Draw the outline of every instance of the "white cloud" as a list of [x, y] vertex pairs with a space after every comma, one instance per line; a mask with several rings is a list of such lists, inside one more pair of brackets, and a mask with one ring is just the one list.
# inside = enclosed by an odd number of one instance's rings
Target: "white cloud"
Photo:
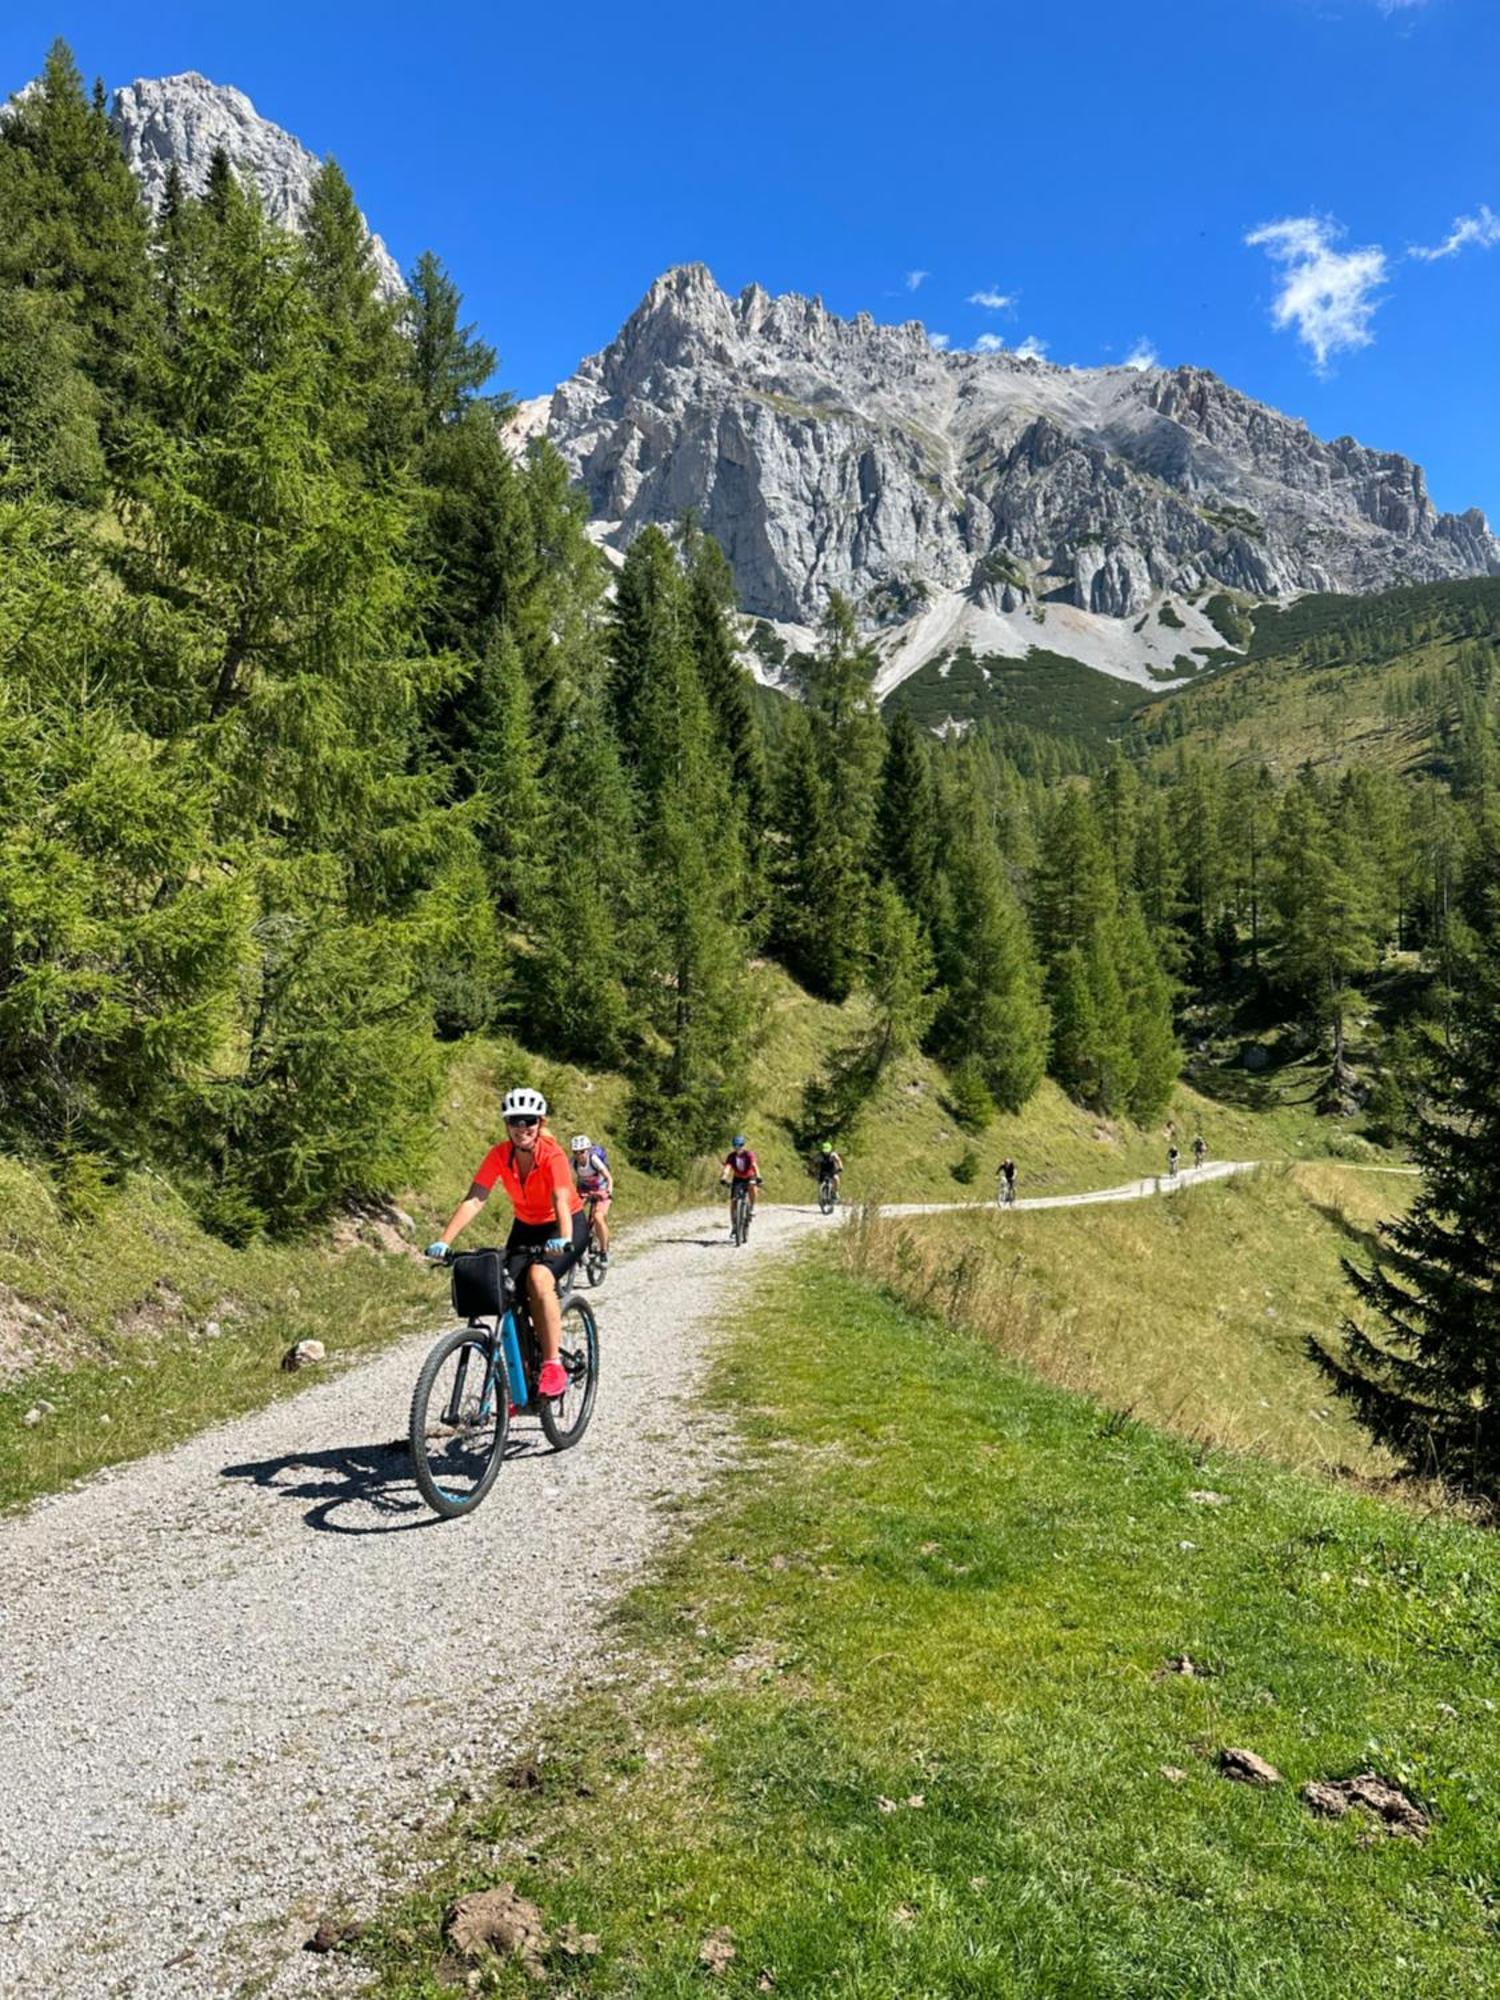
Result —
[[1434, 261], [1452, 256], [1470, 245], [1486, 249], [1500, 243], [1500, 218], [1483, 203], [1476, 214], [1455, 218], [1449, 234], [1442, 244], [1432, 247], [1411, 246], [1408, 254], [1425, 261]]
[[1149, 338], [1141, 337], [1135, 344], [1125, 359], [1123, 366], [1134, 371], [1145, 371], [1156, 368], [1159, 364], [1159, 356]]
[[907, 272], [905, 279], [905, 288], [911, 292], [917, 291], [926, 279], [932, 275], [929, 271], [921, 269], [914, 269]]
[[1316, 371], [1324, 374], [1333, 353], [1371, 344], [1370, 321], [1379, 301], [1374, 296], [1386, 278], [1386, 257], [1379, 245], [1344, 252], [1335, 247], [1344, 231], [1328, 218], [1305, 216], [1262, 224], [1244, 238], [1248, 246], [1264, 248], [1272, 261], [1284, 267], [1279, 290], [1271, 311], [1275, 326], [1292, 328], [1312, 352]]
[[1427, 5], [1429, 0], [1378, 0], [1379, 9], [1383, 14], [1390, 15], [1398, 12], [1407, 11]]
[[1001, 293], [997, 288], [992, 287], [977, 291], [968, 296], [967, 303], [996, 311], [1004, 310], [1014, 305], [1014, 296]]
[[1048, 344], [1034, 335], [1028, 335], [1014, 350], [1019, 358], [1039, 360], [1045, 358]]
[[929, 331], [927, 336], [929, 345], [935, 352], [942, 352], [950, 346], [950, 337], [947, 333]]
[[974, 352], [983, 354], [998, 352], [1003, 350], [1005, 346], [1004, 340], [998, 335], [986, 332], [979, 335], [974, 345]]

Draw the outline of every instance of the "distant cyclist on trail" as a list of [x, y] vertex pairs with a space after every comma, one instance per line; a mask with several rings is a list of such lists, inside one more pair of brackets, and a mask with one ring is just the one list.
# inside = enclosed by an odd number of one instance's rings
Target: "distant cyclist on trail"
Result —
[[826, 1181], [831, 1183], [834, 1194], [839, 1192], [844, 1164], [841, 1156], [830, 1142], [824, 1142], [812, 1165], [812, 1177], [821, 1185]]
[[1168, 1175], [1172, 1178], [1177, 1177], [1179, 1160], [1179, 1150], [1175, 1143], [1168, 1148]]
[[570, 1147], [575, 1186], [584, 1203], [591, 1206], [593, 1233], [599, 1247], [599, 1261], [607, 1266], [609, 1239], [608, 1215], [612, 1202], [613, 1184], [606, 1153], [586, 1135], [574, 1135]]
[[[468, 1192], [426, 1254], [435, 1261], [446, 1259], [453, 1242], [476, 1217], [499, 1179], [516, 1212], [504, 1251], [507, 1270], [517, 1284], [525, 1274], [533, 1322], [544, 1359], [536, 1389], [542, 1398], [561, 1397], [569, 1388], [569, 1377], [559, 1360], [561, 1328], [560, 1284], [588, 1247], [588, 1227], [583, 1201], [575, 1188], [566, 1152], [544, 1127], [548, 1106], [541, 1093], [526, 1086], [509, 1090], [501, 1107], [509, 1140], [491, 1148], [477, 1170]], [[530, 1254], [539, 1248], [546, 1254], [537, 1260]]]
[[721, 1164], [720, 1183], [730, 1187], [731, 1196], [743, 1186], [749, 1203], [753, 1210], [757, 1203], [757, 1191], [761, 1183], [756, 1154], [749, 1148], [744, 1133], [734, 1135], [732, 1146]]
[[1016, 1166], [1013, 1158], [1007, 1157], [1000, 1164], [997, 1170], [998, 1191], [1001, 1205], [1008, 1206], [1014, 1204], [1016, 1181]]
[[1192, 1140], [1192, 1149], [1195, 1168], [1202, 1168], [1206, 1156], [1206, 1143], [1200, 1133]]

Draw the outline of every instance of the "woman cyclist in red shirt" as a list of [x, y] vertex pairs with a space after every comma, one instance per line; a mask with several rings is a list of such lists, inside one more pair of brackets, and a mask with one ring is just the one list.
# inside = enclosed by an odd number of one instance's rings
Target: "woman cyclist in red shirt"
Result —
[[[525, 1272], [533, 1322], [544, 1357], [537, 1390], [543, 1398], [564, 1395], [570, 1381], [558, 1358], [561, 1332], [560, 1282], [587, 1249], [588, 1227], [583, 1204], [575, 1189], [567, 1153], [545, 1128], [547, 1103], [539, 1091], [521, 1086], [508, 1092], [501, 1108], [509, 1139], [491, 1148], [477, 1170], [468, 1193], [426, 1254], [435, 1259], [445, 1258], [453, 1242], [478, 1214], [498, 1178], [514, 1206], [515, 1216], [505, 1248], [506, 1267], [515, 1281]], [[536, 1260], [527, 1254], [544, 1247], [546, 1256]]]

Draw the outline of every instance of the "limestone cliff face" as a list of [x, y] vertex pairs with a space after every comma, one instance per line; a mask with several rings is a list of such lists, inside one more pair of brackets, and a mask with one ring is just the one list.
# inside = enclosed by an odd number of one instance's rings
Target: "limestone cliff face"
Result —
[[[160, 204], [170, 166], [176, 163], [190, 192], [202, 193], [215, 150], [222, 147], [236, 171], [255, 186], [270, 218], [283, 227], [298, 229], [321, 162], [301, 142], [257, 113], [249, 98], [235, 88], [215, 84], [193, 71], [165, 78], [138, 79], [115, 92], [109, 114], [126, 158], [154, 208]], [[405, 288], [398, 267], [380, 237], [371, 232], [371, 243], [380, 275], [380, 292], [386, 298], [403, 296]]]
[[999, 613], [1051, 601], [1116, 619], [1134, 618], [1165, 592], [1186, 596], [1218, 583], [1269, 597], [1302, 590], [1370, 591], [1401, 583], [1500, 572], [1500, 548], [1480, 513], [1439, 515], [1415, 463], [1341, 438], [1330, 443], [1196, 368], [1071, 370], [1021, 356], [936, 353], [918, 322], [891, 326], [830, 316], [819, 301], [750, 288], [731, 301], [701, 264], [673, 269], [656, 282], [613, 342], [553, 394], [545, 430], [583, 484], [609, 538], [622, 545], [649, 522], [673, 523], [690, 508], [727, 551], [747, 612], [794, 623], [814, 621], [835, 589], [847, 595], [869, 624], [896, 624], [954, 590]]

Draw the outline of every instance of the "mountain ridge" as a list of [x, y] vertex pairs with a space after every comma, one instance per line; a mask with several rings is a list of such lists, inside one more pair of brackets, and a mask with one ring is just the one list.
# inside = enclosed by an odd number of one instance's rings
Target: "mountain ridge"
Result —
[[[1342, 437], [1331, 441], [1196, 367], [1071, 369], [1007, 350], [987, 355], [935, 350], [920, 320], [883, 325], [864, 312], [842, 320], [815, 298], [750, 285], [732, 300], [700, 263], [658, 277], [610, 344], [585, 360], [527, 426], [549, 437], [587, 492], [600, 539], [619, 548], [651, 521], [669, 525], [691, 512], [726, 549], [746, 612], [798, 634], [814, 626], [834, 589], [850, 598], [866, 628], [881, 633], [890, 686], [934, 654], [922, 627], [941, 627], [943, 641], [1000, 653], [1058, 644], [1046, 621], [1069, 626], [1060, 649], [1124, 677], [1160, 684], [1187, 654], [1226, 643], [1194, 613], [1213, 591], [1282, 599], [1307, 591], [1363, 591], [1500, 571], [1500, 547], [1481, 512], [1439, 513], [1416, 461]], [[1149, 621], [1170, 606], [1167, 642], [1127, 647], [1096, 622]]]

